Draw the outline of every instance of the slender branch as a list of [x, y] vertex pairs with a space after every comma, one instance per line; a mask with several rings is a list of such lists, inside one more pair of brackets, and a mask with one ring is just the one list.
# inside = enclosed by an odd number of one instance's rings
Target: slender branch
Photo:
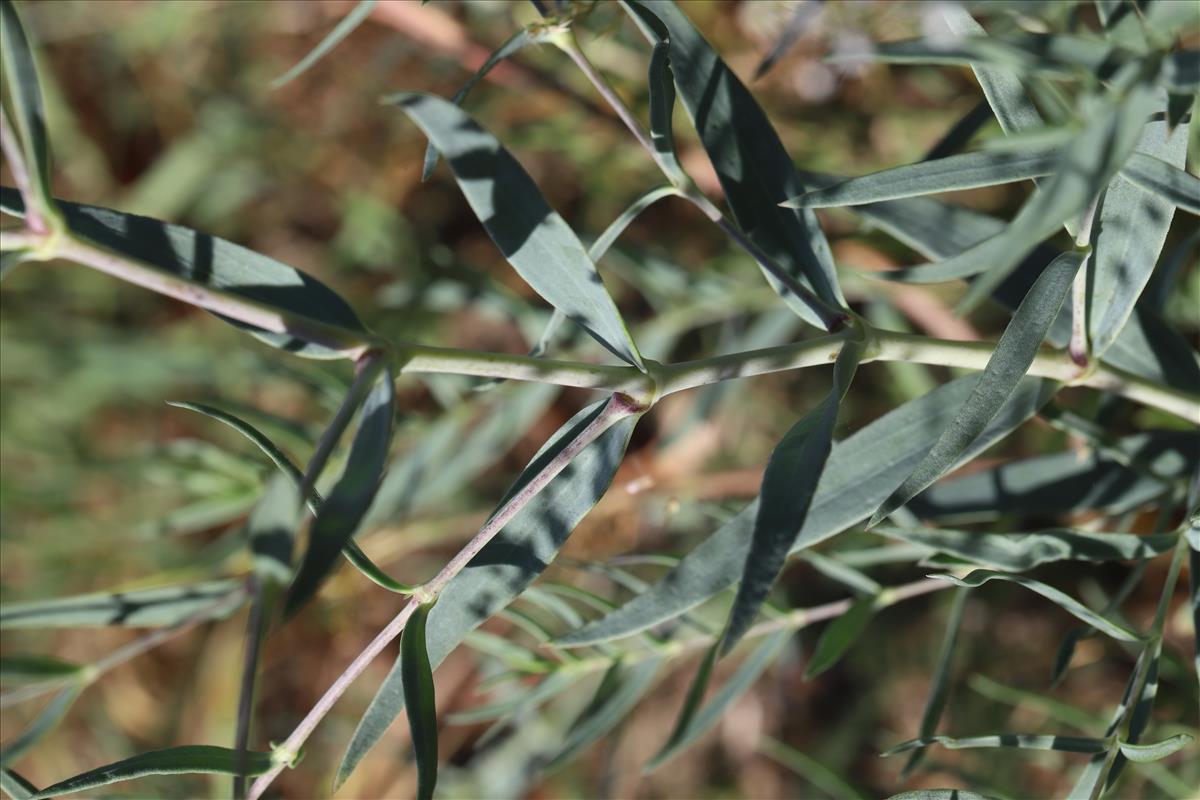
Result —
[[245, 764], [253, 715], [255, 689], [263, 630], [264, 585], [252, 576], [248, 582], [248, 590], [252, 600], [246, 631], [246, 642], [238, 703], [234, 745], [237, 771], [233, 779], [233, 797], [237, 800], [244, 799], [247, 779]]
[[16, 186], [24, 202], [26, 210], [26, 224], [32, 233], [45, 234], [49, 232], [49, 227], [41, 212], [40, 201], [33, 193], [29, 172], [19, 145], [12, 130], [7, 114], [0, 105], [0, 149], [8, 163]]
[[471, 560], [490, 541], [585, 448], [621, 419], [643, 412], [645, 408], [618, 394], [614, 394], [591, 422], [587, 425], [524, 486], [490, 517], [480, 530], [433, 579], [418, 589], [398, 614], [351, 663], [327, 690], [283, 744], [275, 748], [275, 762], [271, 769], [257, 779], [251, 787], [248, 798], [254, 800], [260, 797], [283, 769], [289, 765], [318, 724], [352, 683], [387, 645], [403, 632], [405, 625], [419, 605], [432, 601]]

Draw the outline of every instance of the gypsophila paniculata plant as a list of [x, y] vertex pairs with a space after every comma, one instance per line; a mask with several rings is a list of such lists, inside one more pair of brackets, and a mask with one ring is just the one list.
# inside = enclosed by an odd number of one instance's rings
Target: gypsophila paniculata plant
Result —
[[[36, 50], [14, 1], [1, 0], [4, 104], [0, 141], [14, 186], [0, 188], [2, 211], [20, 223], [3, 229], [3, 274], [69, 261], [206, 310], [292, 358], [353, 361], [354, 380], [302, 465], [264, 433], [220, 404], [174, 403], [241, 433], [278, 469], [244, 522], [244, 567], [181, 585], [3, 604], [0, 627], [44, 630], [119, 625], [149, 630], [95, 663], [77, 664], [46, 654], [5, 653], [3, 707], [49, 696], [42, 711], [0, 750], [3, 789], [12, 798], [46, 798], [155, 774], [226, 773], [236, 797], [260, 798], [289, 769], [331, 708], [376, 657], [399, 640], [398, 658], [351, 734], [328, 795], [347, 780], [402, 712], [410, 725], [420, 799], [436, 796], [439, 725], [520, 720], [592, 686], [536, 769], [548, 773], [612, 731], [674, 667], [690, 670], [690, 686], [671, 731], [644, 762], [651, 771], [688, 749], [791, 648], [797, 630], [822, 626], [807, 676], [831, 669], [850, 648], [873, 646], [862, 634], [874, 616], [913, 598], [945, 590], [952, 594], [942, 647], [926, 659], [931, 681], [921, 725], [884, 755], [908, 753], [907, 775], [930, 748], [1019, 748], [1074, 753], [1071, 798], [1101, 798], [1129, 766], [1197, 757], [1187, 729], [1157, 730], [1152, 718], [1159, 678], [1195, 684], [1197, 675], [1164, 668], [1164, 633], [1182, 567], [1190, 564], [1192, 621], [1200, 614], [1200, 363], [1193, 347], [1161, 315], [1178, 275], [1193, 263], [1198, 235], [1164, 250], [1173, 219], [1192, 226], [1200, 207], [1200, 180], [1185, 170], [1200, 79], [1197, 7], [1181, 2], [930, 3], [920, 11], [925, 36], [879, 43], [832, 25], [847, 4], [798, 4], [758, 71], [769, 71], [809, 25], [828, 30], [831, 74], [862, 63], [933, 64], [974, 72], [983, 97], [923, 161], [848, 178], [798, 168], [750, 91], [671, 0], [624, 0], [619, 7], [646, 42], [648, 108], [631, 109], [587, 57], [591, 5], [534, 0], [542, 19], [511, 35], [452, 100], [403, 90], [384, 98], [379, 115], [404, 115], [427, 136], [426, 177], [443, 161], [497, 249], [554, 313], [531, 354], [515, 355], [421, 345], [375, 335], [335, 291], [273, 258], [177, 224], [56, 198]], [[662, 398], [756, 376], [828, 365], [817, 402], [802, 410], [769, 456], [756, 499], [678, 552], [572, 564], [613, 589], [607, 596], [541, 575], [612, 482], [638, 423]], [[561, 386], [589, 390], [597, 396], [547, 439], [468, 543], [433, 576], [385, 573], [354, 541], [363, 526], [392, 517], [418, 457], [437, 472], [466, 433], [454, 418], [430, 430], [419, 451], [391, 452], [399, 383], [433, 372], [487, 379], [471, 402], [487, 405], [501, 381], [529, 384], [499, 428], [527, 428]], [[690, 204], [728, 237], [810, 335], [793, 343], [755, 349], [748, 335], [722, 355], [673, 363], [648, 359], [602, 278], [605, 255], [639, 213], [667, 197]], [[201, 624], [225, 618], [248, 606], [236, 728], [226, 745], [194, 744], [147, 751], [38, 788], [19, 774], [20, 760], [70, 712], [73, 701], [115, 667]], [[588, 246], [552, 208], [518, 160], [462, 106], [470, 90], [492, 67], [533, 45], [556, 49], [579, 70], [663, 175]], [[1134, 662], [1123, 695], [1107, 698], [1107, 723], [1077, 735], [956, 729], [942, 719], [964, 636], [964, 608], [998, 590], [1008, 583], [1079, 621], [1064, 643], [1043, 642], [1061, 679], [1080, 640], [1101, 636], [1117, 641]], [[394, 615], [281, 741], [255, 748], [255, 675], [272, 633], [313, 606], [341, 559], [394, 598]], [[927, 260], [877, 277], [908, 285], [966, 282], [958, 313], [1001, 308], [1012, 314], [997, 341], [951, 341], [905, 332], [848, 298], [816, 210], [839, 208]], [[839, 413], [870, 362], [937, 365], [958, 374], [840, 438]], [[501, 665], [496, 701], [439, 721], [435, 668], [464, 641]], [[1034, 419], [1069, 433], [1087, 452], [1038, 455], [947, 480], [947, 476]], [[1148, 408], [1185, 426], [1120, 437], [1058, 395], [1069, 388]], [[1030, 574], [1052, 562], [1120, 562], [1128, 579], [1115, 595], [1087, 602]], [[843, 600], [793, 609], [773, 587], [790, 559], [802, 559], [845, 588]], [[1011, 219], [998, 219], [929, 195], [1029, 180], [1032, 189]], [[696, 135], [719, 180], [724, 209], [689, 177], [675, 141]], [[551, 356], [560, 327], [578, 326], [612, 356], [604, 364]], [[329, 52], [374, 10], [366, 0], [277, 85], [288, 82]], [[916, 564], [928, 577], [883, 586], [867, 573], [894, 562]], [[1125, 616], [1122, 601], [1138, 588], [1160, 598], [1152, 619]], [[501, 615], [531, 640], [476, 630]], [[898, 798], [975, 798], [967, 791], [921, 789]], [[1153, 532], [1130, 532], [1131, 514], [1156, 511]], [[767, 751], [787, 764], [807, 758], [776, 742]], [[1046, 526], [1011, 529], [1034, 506]], [[678, 103], [695, 132], [671, 129]]]

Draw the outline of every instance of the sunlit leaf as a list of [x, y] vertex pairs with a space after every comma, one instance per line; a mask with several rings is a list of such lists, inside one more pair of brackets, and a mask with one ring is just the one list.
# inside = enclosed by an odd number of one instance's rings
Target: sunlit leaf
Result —
[[[232, 749], [206, 745], [187, 745], [144, 753], [88, 771], [40, 790], [34, 796], [34, 800], [83, 791], [120, 782], [157, 775], [206, 774], [237, 774], [239, 753]], [[260, 775], [272, 767], [271, 753], [251, 752], [245, 760], [246, 775]]]
[[1137, 633], [1091, 610], [1078, 601], [1057, 589], [1041, 582], [1022, 576], [999, 573], [988, 570], [976, 570], [961, 579], [948, 575], [939, 575], [931, 576], [951, 581], [956, 585], [970, 587], [977, 587], [994, 580], [1016, 583], [1041, 595], [1072, 615], [1118, 641], [1132, 642], [1140, 642], [1144, 639]]
[[426, 645], [426, 623], [432, 604], [423, 604], [417, 608], [407, 623], [401, 639], [400, 667], [406, 707], [415, 752], [418, 775], [417, 799], [431, 800], [437, 782], [438, 766], [438, 730], [433, 678]]
[[370, 14], [376, 4], [376, 0], [360, 0], [360, 2], [341, 19], [331, 32], [324, 37], [304, 58], [285, 73], [272, 81], [271, 87], [277, 89], [288, 83], [309, 69], [358, 27]]
[[594, 264], [573, 231], [549, 205], [525, 170], [497, 140], [457, 106], [431, 94], [401, 93], [387, 99], [399, 107], [422, 129], [450, 165], [468, 202], [497, 246], [524, 280], [550, 303], [588, 331], [599, 342], [624, 361], [642, 368], [641, 357]]
[[994, 748], [1008, 748], [1058, 751], [1076, 753], [1098, 753], [1106, 750], [1106, 743], [1104, 739], [1081, 737], [1071, 737], [1050, 735], [1000, 734], [995, 735], [959, 738], [943, 736], [922, 737], [904, 742], [884, 752], [882, 756], [889, 756], [936, 744], [949, 749]]
[[242, 583], [234, 580], [219, 580], [201, 583], [110, 593], [100, 593], [21, 603], [6, 603], [0, 607], [0, 629], [115, 626], [136, 627], [156, 627], [173, 625], [211, 609], [214, 619], [226, 616], [240, 606]]
[[1194, 737], [1186, 734], [1179, 734], [1155, 743], [1141, 745], [1122, 741], [1119, 745], [1121, 753], [1132, 762], [1143, 763], [1156, 761], [1166, 758], [1191, 744], [1195, 741]]

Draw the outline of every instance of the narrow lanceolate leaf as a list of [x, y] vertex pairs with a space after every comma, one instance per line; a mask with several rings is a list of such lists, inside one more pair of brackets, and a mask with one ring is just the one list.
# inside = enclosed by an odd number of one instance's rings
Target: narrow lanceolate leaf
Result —
[[882, 526], [874, 530], [882, 535], [926, 546], [937, 551], [1005, 571], [1026, 572], [1042, 564], [1066, 560], [1100, 562], [1146, 559], [1171, 550], [1175, 545], [1175, 534], [1164, 534], [1145, 536], [1116, 533], [1097, 533], [1066, 529], [1053, 529], [1030, 533], [996, 533], [930, 528], [913, 529]]
[[[958, 590], [954, 598], [937, 662], [931, 681], [929, 693], [922, 716], [919, 731], [920, 737], [929, 737], [935, 734], [945, 708], [950, 686], [951, 669], [965, 606], [970, 590], [964, 588]], [[902, 772], [902, 779], [909, 776], [922, 759], [924, 750], [917, 750], [911, 755]]]
[[426, 643], [426, 622], [433, 603], [420, 605], [406, 625], [401, 640], [400, 664], [404, 696], [408, 712], [409, 725], [415, 751], [418, 776], [417, 800], [431, 800], [437, 783], [438, 763], [438, 731], [434, 683]]
[[294, 535], [299, 518], [296, 487], [282, 475], [277, 475], [267, 485], [262, 499], [249, 518], [247, 526], [250, 548], [254, 556], [254, 571], [263, 586], [283, 586], [292, 578], [292, 556]]
[[85, 683], [79, 682], [70, 685], [57, 692], [23, 732], [13, 740], [0, 747], [0, 768], [19, 759], [52, 732], [63, 719], [74, 702], [85, 687]]
[[[482, 64], [452, 98], [451, 102], [457, 106], [461, 106], [472, 89], [497, 65], [505, 59], [509, 58], [528, 46], [545, 41], [557, 28], [547, 26], [525, 28], [512, 35], [495, 51]], [[427, 181], [438, 163], [438, 151], [431, 140], [426, 149], [422, 174], [422, 181]]]
[[221, 603], [241, 594], [241, 581], [220, 580], [202, 583], [111, 593], [100, 593], [34, 602], [6, 604], [0, 607], [0, 629], [88, 627], [104, 626], [157, 627], [176, 624], [208, 609], [213, 609], [214, 617], [226, 615], [238, 607], [231, 602]]
[[752, 624], [779, 574], [804, 524], [832, 447], [832, 438], [841, 402], [849, 388], [863, 353], [864, 341], [860, 338], [846, 340], [836, 359], [831, 391], [819, 405], [799, 420], [784, 436], [773, 452], [766, 467], [759, 495], [759, 503], [742, 577], [720, 645], [722, 655], [729, 653]]
[[1194, 94], [1200, 90], [1200, 49], [1179, 49], [1169, 54], [1164, 60], [1162, 70], [1162, 78], [1165, 85], [1173, 92], [1184, 94]]
[[78, 676], [85, 668], [84, 666], [53, 657], [40, 655], [12, 655], [0, 657], [0, 683], [32, 683], [53, 682], [71, 679]]
[[573, 231], [547, 203], [535, 183], [516, 160], [497, 140], [454, 104], [432, 95], [400, 92], [387, 100], [401, 108], [422, 130], [448, 162], [470, 206], [502, 253], [526, 282], [546, 300], [584, 328], [603, 345], [625, 362], [644, 368], [641, 357], [592, 260]]
[[1099, 753], [1106, 749], [1107, 743], [1103, 738], [1071, 737], [1050, 735], [999, 734], [986, 736], [958, 738], [943, 736], [922, 737], [904, 742], [882, 753], [883, 756], [889, 756], [936, 744], [949, 749], [995, 748], [1008, 748], [1057, 751], [1076, 753]]
[[1131, 743], [1123, 741], [1118, 744], [1121, 752], [1129, 761], [1144, 763], [1162, 760], [1196, 741], [1193, 737], [1187, 734], [1178, 734], [1159, 742], [1144, 745]]
[[887, 800], [994, 800], [994, 798], [974, 792], [958, 789], [924, 789], [920, 790], [909, 791], [890, 796]]
[[607, 252], [630, 224], [646, 209], [659, 200], [669, 196], [678, 196], [679, 190], [673, 186], [662, 186], [648, 191], [633, 201], [603, 232], [593, 243], [588, 251], [589, 258], [598, 262]]
[[[670, 56], [677, 92], [715, 169], [734, 217], [745, 234], [791, 277], [814, 291], [818, 298], [834, 308], [845, 307], [828, 243], [812, 211], [780, 208], [777, 204], [802, 192], [805, 188], [769, 120], [748, 90], [675, 4], [664, 0], [634, 1], [623, 4], [644, 27], [650, 41], [657, 41], [648, 18], [654, 16], [669, 30]], [[764, 270], [767, 279], [788, 305], [810, 324], [825, 327], [816, 313], [781, 282]]]
[[1137, 83], [1122, 102], [1110, 102], [1101, 108], [1075, 140], [1061, 150], [1063, 156], [1053, 174], [1043, 182], [1004, 230], [958, 254], [937, 263], [909, 268], [885, 274], [888, 279], [916, 282], [933, 282], [980, 275], [971, 285], [960, 307], [960, 311], [969, 310], [991, 294], [1034, 248], [1069, 220], [1078, 216], [1117, 172], [1134, 148], [1146, 117], [1153, 109], [1153, 89]]
[[650, 772], [683, 752], [693, 743], [716, 725], [731, 704], [752, 687], [759, 677], [777, 658], [792, 635], [792, 631], [784, 630], [773, 634], [755, 649], [713, 698], [701, 708], [703, 696], [710, 679], [712, 666], [716, 656], [716, 645], [709, 650], [694, 681], [671, 736], [663, 748], [645, 767], [645, 772]]
[[0, 769], [0, 789], [12, 800], [30, 800], [38, 790], [33, 784], [14, 771], [7, 769]]
[[661, 657], [652, 657], [641, 660], [629, 667], [618, 660], [606, 673], [591, 702], [572, 723], [561, 747], [545, 762], [543, 769], [550, 770], [567, 763], [587, 747], [611, 731], [628, 715], [647, 692], [665, 659]]
[[[344, 358], [345, 353], [332, 343], [318, 344], [314, 340], [332, 331], [349, 332], [360, 340], [365, 330], [349, 305], [329, 288], [309, 276], [278, 261], [222, 239], [181, 226], [105, 208], [60, 201], [59, 205], [70, 231], [80, 238], [134, 260], [179, 281], [181, 286], [195, 284], [236, 295], [268, 308], [282, 311], [296, 321], [295, 329], [285, 333], [270, 332], [223, 317], [226, 321], [252, 333], [257, 338], [273, 346], [308, 358]], [[0, 186], [0, 209], [17, 216], [24, 216], [24, 204], [16, 190]], [[314, 330], [303, 330], [305, 320], [314, 323]]]
[[[168, 401], [169, 405], [194, 411], [224, 423], [247, 438], [261, 450], [298, 491], [303, 483], [303, 473], [278, 446], [254, 426], [226, 411], [204, 404], [180, 401]], [[390, 591], [405, 594], [411, 593], [413, 587], [394, 580], [376, 564], [351, 540], [344, 547], [343, 554], [350, 563], [372, 582]], [[306, 499], [309, 509], [316, 514], [324, 500], [314, 488]]]
[[45, 114], [34, 52], [12, 0], [1, 0], [0, 5], [0, 60], [4, 68], [3, 95], [10, 102], [21, 139], [22, 149], [38, 210], [42, 217], [52, 224], [60, 216], [51, 189], [51, 161]]
[[284, 74], [272, 81], [271, 87], [277, 89], [288, 83], [309, 69], [358, 27], [370, 14], [376, 4], [376, 0], [362, 0], [340, 21], [328, 35], [299, 62]]
[[370, 354], [356, 363], [356, 373], [352, 382], [329, 424], [322, 433], [306, 466], [299, 490], [302, 499], [310, 498], [336, 448], [355, 416], [364, 406], [373, 391], [377, 391], [380, 376], [385, 368], [386, 360], [379, 354]]
[[670, 33], [666, 26], [652, 14], [646, 14], [639, 17], [652, 31], [655, 38], [648, 70], [650, 136], [660, 164], [672, 183], [681, 186], [685, 184], [687, 177], [676, 156], [672, 127], [672, 117], [676, 96], [673, 73], [670, 61]]
[[1083, 253], [1072, 251], [1060, 256], [1046, 268], [1020, 306], [1003, 334], [969, 398], [923, 460], [872, 516], [869, 525], [875, 525], [950, 470], [996, 415], [1029, 369], [1051, 324], [1059, 312], [1083, 257]]
[[874, 612], [875, 598], [865, 597], [856, 601], [846, 613], [833, 620], [822, 633], [813, 656], [805, 672], [805, 679], [814, 678], [834, 666], [864, 631]]
[[1051, 174], [1064, 156], [1058, 148], [1044, 148], [1027, 151], [984, 151], [951, 156], [893, 168], [851, 179], [835, 185], [812, 191], [786, 201], [784, 206], [814, 208], [848, 206], [1008, 183]]
[[[637, 418], [631, 416], [618, 422], [585, 449], [504, 527], [440, 593], [427, 627], [427, 643], [431, 666], [436, 667], [471, 631], [499, 611], [533, 583], [555, 557], [577, 524], [605, 493], [623, 457]], [[340, 785], [405, 707], [398, 663], [392, 669], [361, 720], [339, 768], [336, 783]], [[603, 412], [608, 401], [600, 401], [578, 412], [543, 446], [506, 494], [505, 501], [521, 489]]]
[[[1110, 181], [1098, 209], [1094, 229], [1088, 307], [1089, 338], [1093, 355], [1099, 358], [1109, 350], [1133, 313], [1137, 302], [1153, 273], [1171, 225], [1175, 205], [1197, 213], [1200, 208], [1200, 180], [1183, 171], [1187, 156], [1188, 124], [1180, 124], [1172, 132], [1166, 119], [1151, 119], [1142, 129], [1137, 147], [1120, 174]], [[1166, 108], [1166, 92], [1158, 92], [1158, 107]]]
[[534, 708], [571, 687], [581, 679], [582, 675], [578, 671], [560, 670], [548, 675], [535, 686], [527, 691], [519, 692], [516, 696], [447, 716], [447, 722], [457, 725], [468, 725], [480, 722], [506, 718]]
[[1077, 618], [1118, 641], [1139, 642], [1143, 640], [1139, 634], [1101, 615], [1057, 589], [1041, 582], [1022, 576], [999, 573], [988, 570], [976, 570], [961, 579], [946, 575], [930, 576], [950, 581], [956, 585], [970, 587], [976, 587], [993, 580], [997, 580], [1015, 583], [1043, 596]]
[[[872, 507], [886, 498], [928, 451], [971, 392], [977, 377], [968, 376], [951, 381], [888, 413], [834, 446], [818, 486], [807, 518], [794, 545], [793, 552], [816, 545], [864, 519]], [[680, 615], [736, 583], [745, 564], [758, 505], [756, 500], [696, 547], [655, 584], [613, 612], [558, 639], [557, 644], [571, 647], [588, 645], [632, 635]], [[1028, 377], [987, 429], [962, 458], [968, 459], [995, 443], [1035, 413], [1053, 394], [1053, 383]]]
[[818, 789], [830, 800], [867, 800], [867, 795], [859, 790], [839, 774], [816, 758], [767, 736], [760, 738], [759, 751], [798, 775]]
[[[158, 775], [205, 774], [237, 774], [239, 767], [239, 754], [234, 749], [205, 745], [186, 745], [148, 752], [88, 771], [40, 790], [33, 796], [34, 800], [78, 792], [129, 780]], [[253, 752], [244, 755], [243, 762], [246, 775], [260, 775], [272, 767], [271, 753]]]
[[309, 544], [287, 598], [286, 613], [290, 616], [312, 597], [336, 564], [337, 557], [356, 532], [376, 493], [387, 462], [392, 433], [392, 420], [394, 412], [394, 378], [390, 367], [385, 367], [376, 374], [370, 391], [361, 409], [360, 419], [343, 473], [321, 506], [310, 529]]

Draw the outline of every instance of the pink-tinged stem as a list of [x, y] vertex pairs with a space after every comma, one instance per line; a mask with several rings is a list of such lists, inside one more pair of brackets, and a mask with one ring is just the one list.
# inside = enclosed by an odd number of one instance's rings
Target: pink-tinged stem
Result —
[[32, 233], [45, 234], [50, 230], [42, 216], [38, 201], [33, 195], [29, 172], [19, 145], [13, 133], [6, 113], [0, 108], [0, 147], [9, 165], [16, 187], [24, 200], [25, 208], [25, 224]]

